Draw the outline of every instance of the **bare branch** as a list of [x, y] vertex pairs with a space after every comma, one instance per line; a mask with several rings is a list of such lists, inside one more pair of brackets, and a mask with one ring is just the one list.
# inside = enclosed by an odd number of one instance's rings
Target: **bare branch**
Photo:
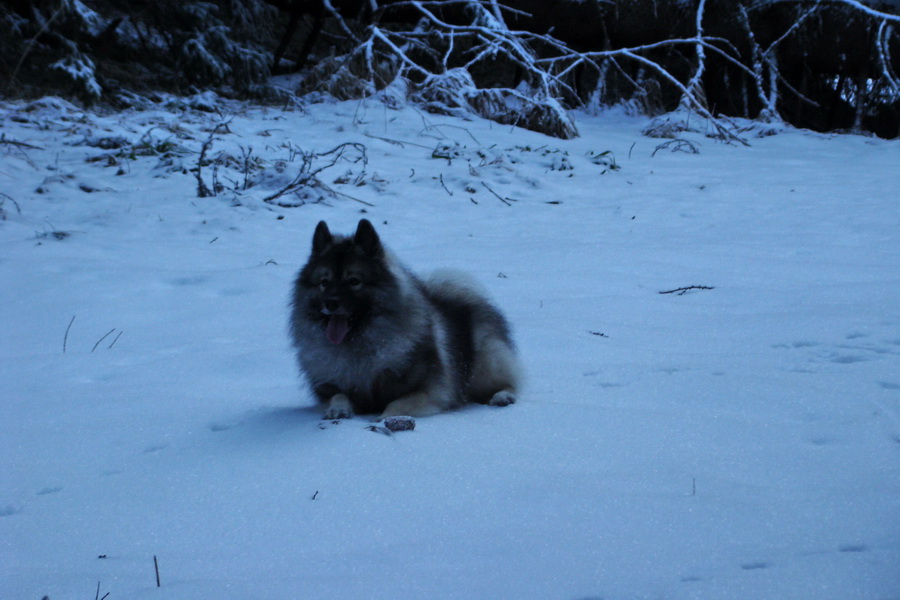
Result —
[[214, 172], [214, 178], [212, 191], [205, 183], [202, 176], [202, 169], [207, 163], [207, 153], [211, 148], [216, 134], [223, 132], [227, 132], [231, 119], [229, 119], [218, 124], [213, 128], [204, 144], [202, 145], [196, 168], [192, 169], [198, 182], [197, 195], [202, 198], [215, 196], [217, 192], [215, 182], [215, 169]]
[[[771, 54], [776, 47], [784, 40], [797, 30], [804, 21], [816, 11], [820, 8], [821, 0], [816, 0], [814, 5], [797, 18], [793, 25], [789, 28], [764, 51], [764, 54]], [[745, 7], [741, 6], [741, 10], [743, 11]]]
[[331, 0], [321, 0], [323, 7], [337, 22], [342, 31], [352, 40], [358, 41], [358, 39], [351, 29], [348, 26], [341, 15], [332, 5]]
[[[653, 43], [613, 50], [582, 52], [581, 53], [566, 49], [564, 45], [559, 47], [567, 53], [557, 57], [537, 59], [535, 64], [546, 64], [573, 59], [575, 57], [594, 60], [598, 59], [613, 58], [620, 56], [654, 50], [665, 47], [679, 44], [692, 45], [702, 43], [707, 48], [714, 48], [710, 42], [728, 42], [721, 38], [707, 37], [702, 39], [694, 38], [675, 38]], [[526, 33], [527, 37], [547, 41], [552, 38]], [[561, 44], [561, 42], [554, 41], [555, 44]]]
[[[284, 195], [300, 191], [304, 188], [316, 188], [324, 191], [334, 197], [342, 196], [371, 207], [372, 204], [360, 199], [335, 190], [323, 183], [318, 177], [321, 172], [334, 166], [340, 161], [344, 160], [354, 163], [362, 162], [364, 167], [367, 163], [366, 147], [359, 143], [346, 142], [322, 153], [306, 152], [300, 151], [301, 160], [300, 171], [292, 181], [281, 189], [263, 199], [264, 202], [271, 203]], [[330, 161], [313, 169], [314, 161], [325, 157], [331, 157]], [[347, 158], [346, 153], [351, 150], [356, 150], [357, 156]], [[290, 204], [276, 203], [280, 206], [287, 207], [299, 206]]]
[[14, 147], [18, 149], [29, 149], [42, 150], [43, 148], [24, 142], [7, 138], [5, 134], [0, 134], [0, 145], [8, 145]]
[[710, 290], [715, 289], [714, 287], [701, 285], [692, 285], [690, 286], [682, 287], [671, 290], [663, 291], [658, 292], [661, 295], [670, 294], [683, 295], [689, 291], [694, 290]]

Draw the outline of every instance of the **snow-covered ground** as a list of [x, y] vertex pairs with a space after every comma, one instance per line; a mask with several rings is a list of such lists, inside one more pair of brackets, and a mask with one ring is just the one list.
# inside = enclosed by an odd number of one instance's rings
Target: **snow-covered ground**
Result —
[[[378, 101], [317, 104], [289, 112], [221, 103], [221, 115], [178, 107], [98, 116], [51, 99], [0, 105], [0, 502], [0, 599], [83, 599], [109, 594], [108, 599], [462, 598], [521, 599], [900, 599], [900, 141], [786, 130], [739, 147], [686, 133], [700, 153], [675, 152], [640, 134], [648, 120], [612, 112], [577, 117], [581, 138], [566, 142], [514, 128], [387, 108]], [[500, 409], [479, 406], [420, 420], [414, 432], [370, 432], [366, 418], [325, 423], [299, 380], [286, 333], [287, 300], [293, 276], [306, 259], [314, 225], [324, 218], [334, 231], [351, 231], [363, 214], [373, 221], [387, 244], [414, 269], [465, 268], [482, 281], [514, 325], [529, 382], [517, 405]], [[304, 151], [321, 153], [351, 141], [338, 163], [317, 175], [324, 187], [305, 189], [305, 205], [288, 209], [265, 202], [298, 175]], [[205, 155], [220, 158], [218, 196], [200, 198], [193, 169], [212, 128], [223, 120]], [[312, 171], [329, 166], [334, 154], [309, 158]], [[299, 196], [287, 193], [272, 202], [301, 204]], [[214, 189], [212, 164], [200, 176]]]

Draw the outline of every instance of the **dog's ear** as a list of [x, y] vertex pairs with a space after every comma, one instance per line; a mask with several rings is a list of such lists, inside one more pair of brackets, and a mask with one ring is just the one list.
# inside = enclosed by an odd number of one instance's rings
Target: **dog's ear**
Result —
[[325, 221], [320, 221], [317, 226], [314, 233], [312, 245], [312, 250], [314, 254], [319, 254], [324, 251], [327, 247], [331, 245], [333, 238]]
[[378, 254], [382, 248], [380, 239], [371, 222], [366, 219], [360, 219], [354, 238], [354, 244], [362, 249], [366, 255], [373, 256]]

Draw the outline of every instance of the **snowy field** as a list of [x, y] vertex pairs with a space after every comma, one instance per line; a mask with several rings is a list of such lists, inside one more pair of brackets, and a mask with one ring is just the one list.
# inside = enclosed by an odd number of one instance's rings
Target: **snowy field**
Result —
[[[697, 155], [640, 134], [649, 121], [615, 112], [576, 115], [581, 138], [566, 142], [506, 126], [387, 108], [379, 101], [316, 104], [288, 112], [220, 102], [218, 115], [181, 104], [103, 116], [50, 99], [0, 105], [0, 597], [5, 600], [122, 599], [676, 599], [900, 599], [900, 142], [786, 129], [765, 138], [748, 122], [748, 148], [685, 132]], [[386, 244], [415, 269], [464, 268], [481, 280], [512, 321], [527, 373], [527, 389], [510, 408], [471, 407], [418, 421], [415, 431], [383, 435], [365, 418], [326, 423], [298, 377], [285, 330], [291, 280], [307, 258], [314, 225], [324, 218], [334, 231], [351, 232], [362, 215], [374, 222]], [[276, 197], [301, 171], [304, 153], [320, 184]], [[195, 166], [208, 140], [201, 178], [215, 196], [199, 197]], [[344, 143], [343, 154], [320, 155]]]

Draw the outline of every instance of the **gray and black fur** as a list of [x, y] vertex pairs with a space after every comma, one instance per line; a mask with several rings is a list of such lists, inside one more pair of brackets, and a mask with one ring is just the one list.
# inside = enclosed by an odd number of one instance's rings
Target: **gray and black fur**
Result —
[[294, 283], [290, 331], [300, 368], [323, 406], [325, 419], [345, 418], [357, 413], [380, 414], [382, 418], [395, 415], [425, 416], [472, 401], [499, 406], [515, 403], [520, 371], [508, 323], [499, 310], [490, 303], [476, 285], [461, 274], [440, 274], [423, 281], [398, 262], [382, 243], [372, 224], [363, 218], [353, 236], [332, 235], [324, 221], [315, 228], [311, 256]]

